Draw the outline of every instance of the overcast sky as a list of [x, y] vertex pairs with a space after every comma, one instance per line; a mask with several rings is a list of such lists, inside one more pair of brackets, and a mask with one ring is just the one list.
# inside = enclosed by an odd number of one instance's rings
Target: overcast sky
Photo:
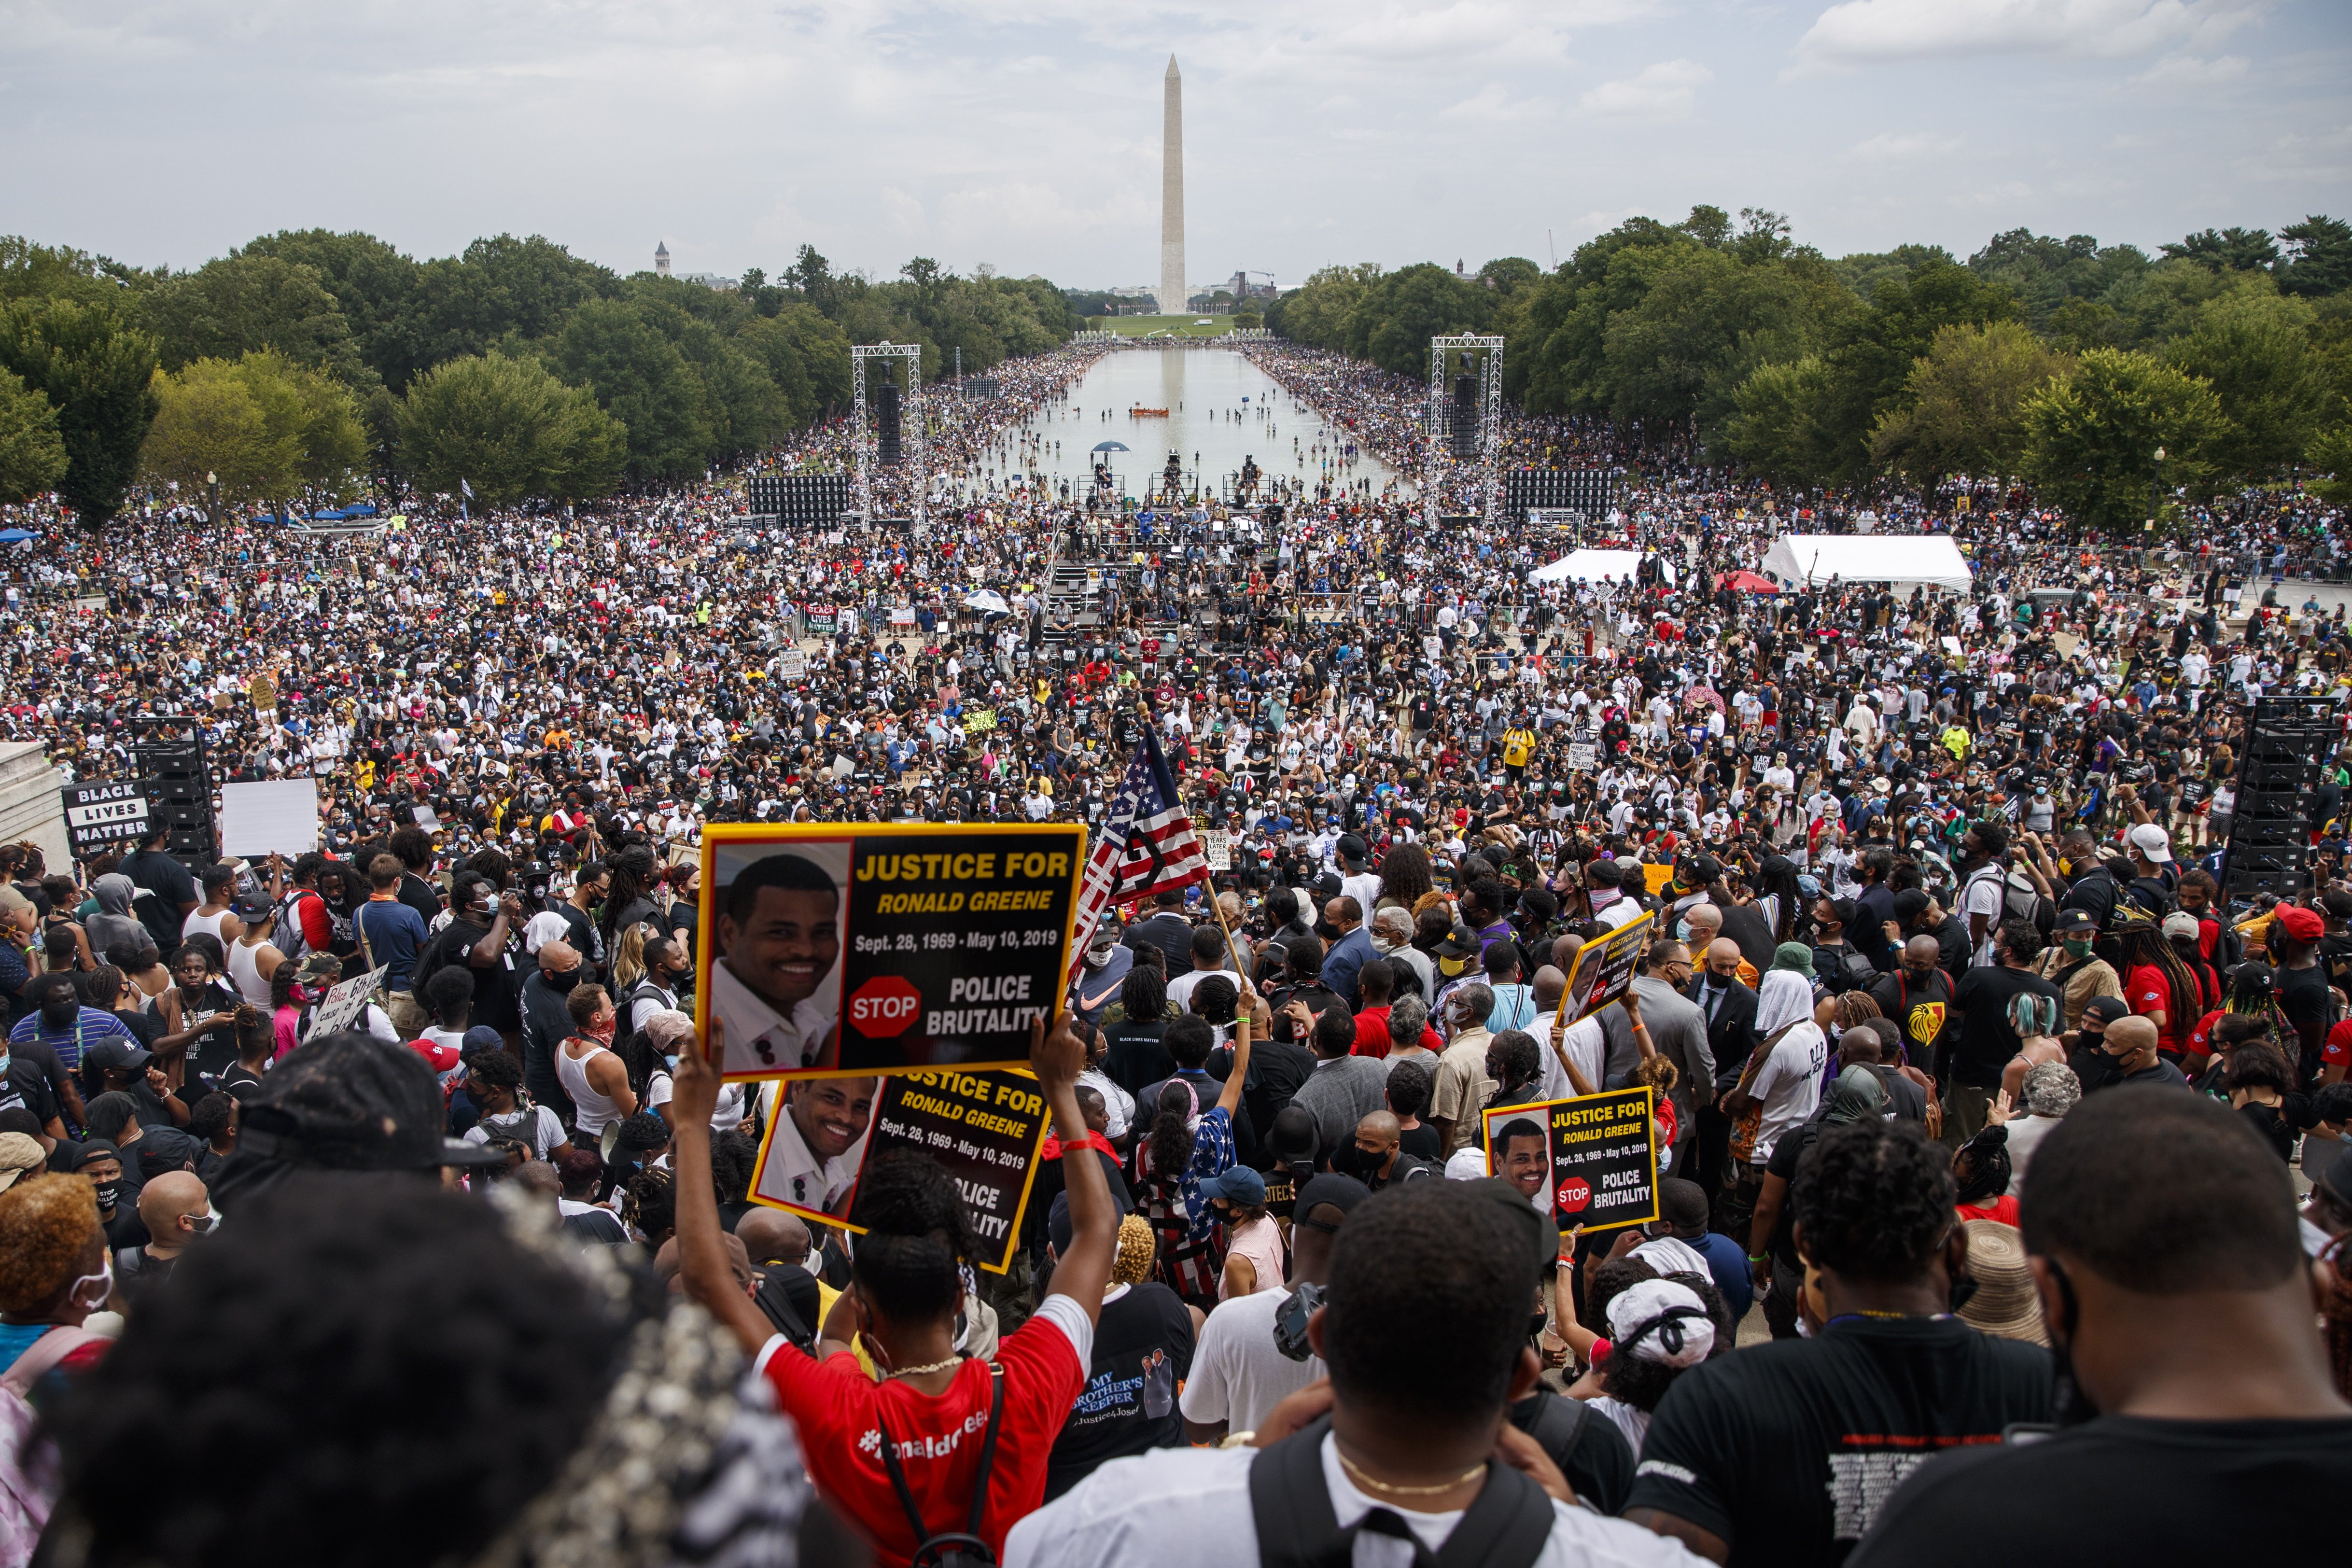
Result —
[[1785, 211], [1800, 238], [1832, 254], [1931, 241], [1964, 256], [2009, 227], [2154, 245], [2204, 226], [2280, 226], [2317, 211], [2352, 218], [2352, 5], [2346, 0], [1853, 0], [1752, 5], [1706, 0], [0, 0], [0, 228], [146, 263], [192, 267], [258, 233], [313, 226], [369, 230], [419, 256], [453, 253], [478, 234], [540, 232], [624, 272], [644, 268], [665, 239], [680, 271], [779, 270], [807, 242], [844, 267], [890, 276], [912, 255], [1096, 288], [1157, 278], [1161, 73], [1172, 50], [1184, 72], [1191, 281], [1256, 268], [1290, 286], [1325, 262], [1550, 258], [1633, 213], [1678, 220], [1694, 202]]

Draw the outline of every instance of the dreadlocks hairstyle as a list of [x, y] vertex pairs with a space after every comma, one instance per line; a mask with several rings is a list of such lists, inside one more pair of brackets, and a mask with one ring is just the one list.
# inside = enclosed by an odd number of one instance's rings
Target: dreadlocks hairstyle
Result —
[[2130, 968], [2151, 964], [2164, 973], [2169, 996], [2166, 1034], [2169, 1041], [2184, 1045], [2202, 1012], [2202, 993], [2193, 973], [2156, 926], [2135, 921], [2125, 921], [2119, 928], [2121, 953], [2126, 964], [2126, 979]]
[[1874, 998], [1863, 990], [1851, 990], [1835, 994], [1833, 1000], [1832, 1023], [1842, 1031], [1857, 1026], [1868, 1020], [1883, 1016], [1882, 1011]]
[[1906, 1121], [1867, 1121], [1825, 1129], [1791, 1184], [1791, 1217], [1804, 1231], [1805, 1253], [1814, 1265], [1853, 1277], [1893, 1283], [1915, 1281], [1927, 1270], [1955, 1222], [1956, 1184], [1950, 1162], [1941, 1146], [1928, 1142], [1922, 1128]]
[[855, 1279], [876, 1310], [893, 1321], [913, 1322], [944, 1318], [954, 1310], [963, 1264], [980, 1254], [966, 1209], [952, 1180], [933, 1158], [916, 1151], [898, 1150], [868, 1161], [858, 1182], [852, 1219], [867, 1228], [858, 1238], [852, 1267]]
[[650, 849], [630, 848], [610, 861], [611, 883], [603, 906], [600, 922], [608, 944], [613, 943], [619, 917], [623, 910], [639, 900], [650, 901], [659, 874]]

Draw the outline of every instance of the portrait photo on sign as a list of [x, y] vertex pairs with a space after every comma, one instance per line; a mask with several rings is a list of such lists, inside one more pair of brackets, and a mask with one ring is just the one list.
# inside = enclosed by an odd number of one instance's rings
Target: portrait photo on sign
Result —
[[1085, 830], [1070, 825], [719, 826], [705, 834], [699, 1006], [720, 1047], [720, 1071], [730, 1079], [1007, 1068], [1027, 1063], [1032, 1024], [1049, 1017], [1061, 991]]
[[865, 1229], [856, 1203], [861, 1178], [869, 1164], [905, 1151], [933, 1159], [952, 1178], [964, 1203], [983, 1267], [1000, 1273], [1009, 1265], [1048, 1119], [1045, 1099], [1035, 1079], [1024, 1069], [793, 1079], [781, 1085], [751, 1188], [751, 1200], [856, 1233]]

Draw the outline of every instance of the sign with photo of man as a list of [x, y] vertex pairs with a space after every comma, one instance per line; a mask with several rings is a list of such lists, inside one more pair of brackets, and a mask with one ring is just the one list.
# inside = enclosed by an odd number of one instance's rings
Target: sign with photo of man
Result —
[[749, 825], [710, 826], [704, 839], [698, 1023], [719, 1022], [721, 1073], [733, 1079], [1025, 1066], [1034, 1021], [1050, 1018], [1062, 993], [1076, 883], [1085, 860], [1085, 828], [1073, 825]]

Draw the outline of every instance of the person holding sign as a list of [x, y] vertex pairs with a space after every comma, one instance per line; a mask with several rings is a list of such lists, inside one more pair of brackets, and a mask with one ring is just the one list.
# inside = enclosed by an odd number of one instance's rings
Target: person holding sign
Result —
[[[737, 1281], [726, 1252], [713, 1184], [709, 1123], [722, 1083], [714, 1063], [725, 1051], [725, 1016], [713, 1017], [706, 1042], [680, 1056], [675, 1081], [677, 1228], [682, 1277], [689, 1292], [734, 1334], [799, 1428], [811, 1473], [828, 1500], [864, 1531], [888, 1560], [913, 1561], [929, 1540], [969, 1531], [1000, 1559], [1010, 1526], [1041, 1504], [1051, 1448], [1085, 1383], [1103, 1297], [1110, 1276], [1118, 1217], [1099, 1163], [1072, 1161], [1066, 1173], [1071, 1235], [1035, 1315], [1000, 1343], [993, 1365], [954, 1352], [955, 1317], [966, 1302], [961, 1268], [983, 1256], [957, 1189], [935, 1161], [911, 1151], [881, 1155], [861, 1175], [860, 1210], [867, 1227], [856, 1247], [851, 1284], [826, 1316], [814, 1356], [789, 1343]], [[1074, 1092], [1086, 1054], [1063, 1012], [1049, 1033], [1042, 1017], [1034, 1024], [1030, 1063], [1065, 1143], [1079, 1143], [1088, 1132]], [[859, 1344], [880, 1373], [878, 1380], [859, 1366]]]

